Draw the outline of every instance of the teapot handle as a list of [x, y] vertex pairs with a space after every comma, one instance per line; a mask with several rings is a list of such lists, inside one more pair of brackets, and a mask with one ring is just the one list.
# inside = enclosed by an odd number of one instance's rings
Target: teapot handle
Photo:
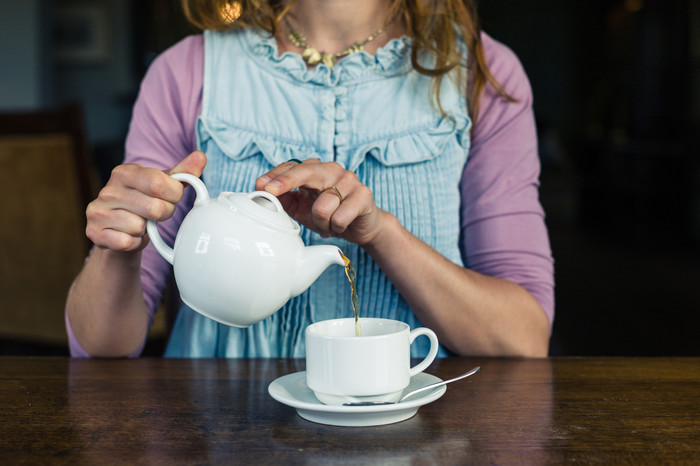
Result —
[[[147, 220], [146, 229], [150, 239], [154, 246], [161, 256], [167, 260], [171, 264], [173, 264], [174, 256], [174, 251], [162, 238], [157, 228], [157, 222], [153, 220]], [[171, 174], [172, 178], [189, 184], [195, 189], [196, 197], [194, 204], [196, 206], [207, 203], [210, 199], [207, 189], [203, 182], [198, 178], [193, 175], [184, 173]]]

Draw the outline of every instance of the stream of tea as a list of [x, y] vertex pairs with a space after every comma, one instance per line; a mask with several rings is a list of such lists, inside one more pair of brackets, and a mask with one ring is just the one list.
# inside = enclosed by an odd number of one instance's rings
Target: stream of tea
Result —
[[358, 311], [359, 305], [359, 300], [356, 288], [356, 273], [355, 269], [353, 265], [347, 257], [341, 252], [339, 252], [345, 264], [345, 272], [347, 276], [351, 286], [351, 301], [354, 314], [355, 324], [355, 332], [356, 336], [361, 336], [361, 329], [359, 319], [359, 315]]

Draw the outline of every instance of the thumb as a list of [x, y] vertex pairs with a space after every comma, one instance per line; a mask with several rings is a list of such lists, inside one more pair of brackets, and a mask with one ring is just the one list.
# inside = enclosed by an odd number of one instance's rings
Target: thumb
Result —
[[206, 155], [200, 151], [194, 151], [182, 160], [167, 172], [168, 174], [183, 173], [188, 173], [200, 177], [207, 162]]

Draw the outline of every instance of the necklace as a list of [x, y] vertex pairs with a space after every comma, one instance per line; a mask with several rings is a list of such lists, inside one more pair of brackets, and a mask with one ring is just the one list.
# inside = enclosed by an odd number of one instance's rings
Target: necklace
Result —
[[302, 49], [301, 56], [305, 63], [311, 67], [320, 63], [324, 63], [331, 69], [338, 59], [365, 49], [363, 46], [372, 41], [382, 34], [394, 19], [389, 20], [380, 28], [362, 41], [355, 42], [340, 52], [336, 53], [328, 53], [321, 51], [309, 46], [304, 35], [298, 30], [292, 28], [286, 16], [285, 19], [291, 31], [288, 36], [290, 41], [293, 45]]

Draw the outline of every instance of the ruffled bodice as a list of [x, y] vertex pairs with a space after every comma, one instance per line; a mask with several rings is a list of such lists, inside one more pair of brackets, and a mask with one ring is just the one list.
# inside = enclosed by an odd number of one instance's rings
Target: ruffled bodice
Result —
[[[256, 178], [289, 158], [305, 159], [315, 157], [325, 161], [335, 161], [352, 171], [372, 190], [376, 204], [397, 217], [403, 226], [455, 263], [462, 264], [459, 249], [460, 180], [468, 154], [470, 123], [465, 98], [452, 78], [442, 79], [440, 94], [444, 115], [439, 112], [430, 92], [431, 79], [412, 70], [410, 60], [411, 41], [407, 38], [393, 39], [372, 56], [364, 51], [347, 56], [331, 68], [321, 64], [309, 69], [298, 54], [278, 54], [275, 39], [257, 30], [241, 29], [225, 32], [206, 31], [202, 112], [197, 124], [198, 146], [209, 156], [203, 179], [212, 197], [223, 191], [252, 192]], [[341, 267], [330, 267], [308, 290], [264, 321], [245, 330], [221, 326], [184, 308], [173, 332], [167, 354], [185, 356], [303, 356], [305, 348], [303, 332], [310, 323], [324, 319], [352, 316], [348, 282]], [[383, 272], [360, 247], [339, 239], [325, 239], [303, 228], [302, 238], [306, 244], [337, 244], [357, 268], [361, 315], [399, 319], [414, 327], [421, 324]], [[413, 356], [424, 355], [429, 344], [418, 339], [412, 348]]]
[[[309, 69], [298, 54], [285, 53], [278, 57], [275, 39], [253, 29], [226, 33], [207, 32], [206, 42], [221, 42], [221, 51], [216, 54], [208, 48], [204, 60], [219, 72], [221, 60], [234, 56], [236, 64], [224, 78], [231, 85], [224, 88], [207, 87], [205, 78], [202, 116], [199, 121], [202, 145], [210, 137], [232, 159], [241, 160], [261, 152], [271, 164], [276, 165], [292, 158], [319, 157], [323, 160], [335, 160], [354, 172], [368, 154], [387, 166], [421, 162], [435, 157], [445, 150], [447, 144], [456, 143], [466, 151], [469, 143], [468, 134], [470, 123], [467, 115], [466, 102], [450, 79], [444, 79], [441, 94], [442, 105], [450, 118], [441, 117], [429, 95], [430, 78], [410, 71], [410, 40], [404, 37], [392, 40], [373, 56], [363, 51], [345, 57], [332, 68], [322, 65]], [[214, 102], [235, 102], [236, 106], [210, 111]]]
[[381, 76], [391, 76], [410, 71], [411, 66], [410, 55], [406, 53], [410, 47], [410, 40], [406, 37], [391, 40], [373, 55], [363, 51], [346, 56], [332, 68], [325, 66], [308, 67], [299, 54], [291, 53], [278, 54], [276, 40], [266, 33], [261, 31], [250, 30], [242, 31], [247, 53], [263, 67], [269, 68], [294, 80], [305, 83], [311, 83], [330, 87], [348, 84], [370, 74]]

